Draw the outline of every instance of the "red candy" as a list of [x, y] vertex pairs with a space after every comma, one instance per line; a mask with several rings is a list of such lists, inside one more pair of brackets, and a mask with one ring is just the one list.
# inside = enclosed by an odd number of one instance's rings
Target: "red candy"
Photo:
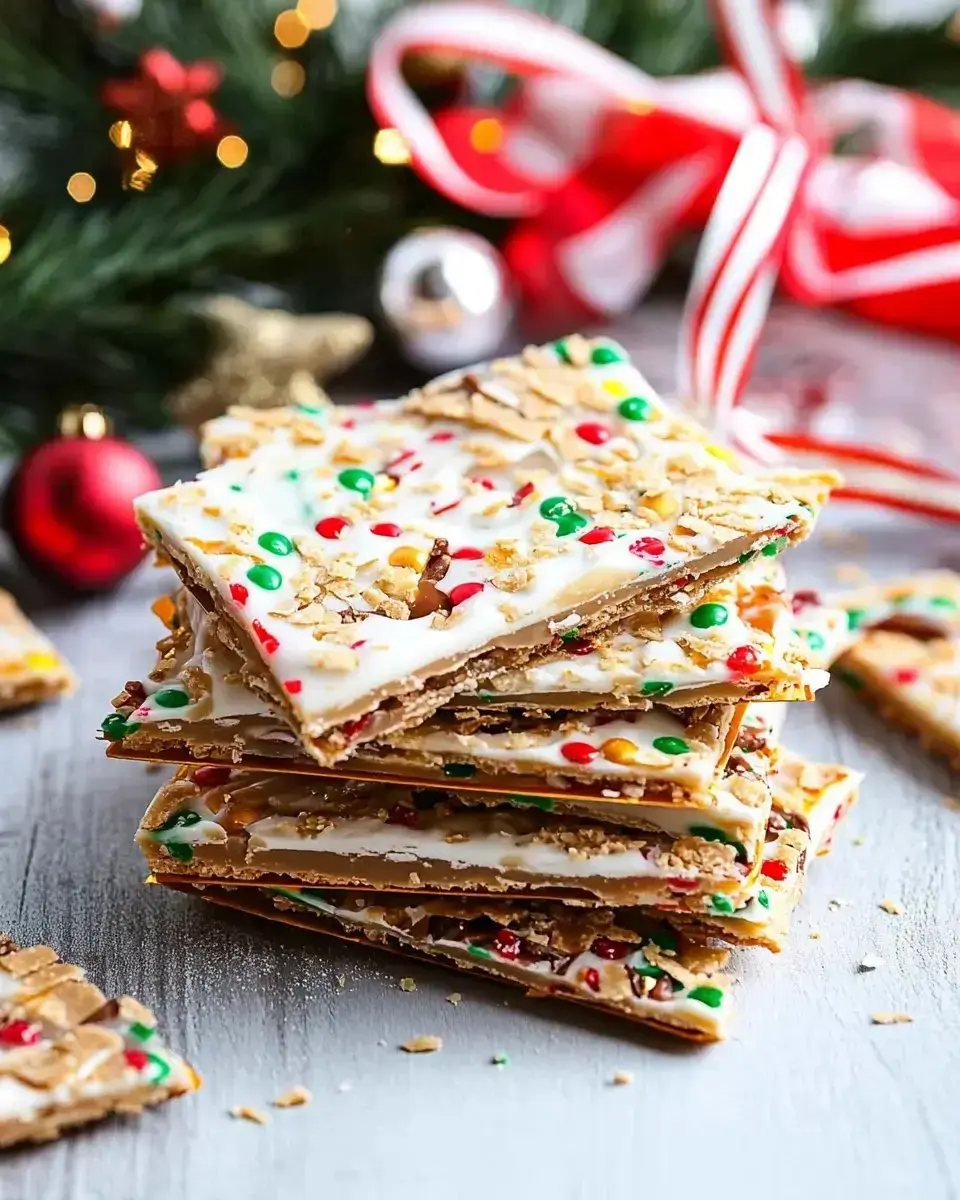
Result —
[[451, 605], [455, 607], [483, 591], [484, 584], [477, 582], [460, 584], [452, 588], [448, 594]]
[[799, 614], [806, 606], [819, 606], [821, 603], [820, 595], [815, 591], [811, 590], [802, 590], [794, 593], [791, 602], [791, 609], [794, 614]]
[[357, 735], [365, 729], [367, 725], [372, 721], [373, 713], [367, 713], [356, 719], [345, 722], [340, 726], [340, 730], [344, 737], [349, 739]]
[[593, 761], [600, 753], [599, 749], [585, 742], [567, 742], [560, 747], [560, 753], [566, 760], [578, 765], [586, 765]]
[[452, 560], [478, 560], [484, 558], [484, 551], [478, 547], [466, 546], [452, 552], [450, 556]]
[[665, 881], [667, 887], [673, 892], [686, 893], [691, 893], [697, 891], [699, 886], [699, 881], [696, 879], [689, 879], [681, 877], [668, 877]]
[[746, 675], [756, 673], [760, 668], [760, 660], [755, 650], [747, 644], [736, 648], [728, 656], [726, 662], [727, 667], [732, 673]]
[[433, 516], [441, 515], [454, 509], [459, 506], [462, 501], [459, 499], [439, 508], [432, 508], [431, 512]]
[[452, 441], [455, 435], [452, 431], [439, 431], [429, 436], [428, 441], [438, 443]]
[[294, 695], [301, 693], [303, 686], [302, 681], [298, 679], [293, 679], [284, 681], [283, 685], [285, 689], [289, 694]]
[[603, 526], [598, 526], [584, 534], [579, 538], [579, 542], [589, 545], [605, 543], [615, 540], [616, 535], [612, 528]]
[[252, 628], [256, 636], [262, 645], [266, 654], [273, 654], [279, 649], [280, 643], [277, 638], [263, 627], [259, 620], [255, 619], [252, 623]]
[[600, 423], [594, 422], [585, 422], [576, 426], [575, 431], [578, 436], [587, 443], [594, 445], [601, 445], [608, 441], [612, 435], [610, 429]]
[[320, 536], [329, 540], [338, 540], [343, 530], [349, 526], [350, 522], [344, 518], [339, 516], [332, 516], [319, 520], [315, 526], [315, 530]]
[[779, 860], [765, 860], [761, 867], [761, 874], [766, 877], [775, 881], [782, 881], [787, 877], [788, 871], [787, 864]]
[[583, 980], [592, 991], [599, 992], [600, 988], [600, 976], [597, 968], [589, 967], [583, 973]]
[[593, 652], [594, 646], [584, 638], [575, 638], [564, 642], [564, 649], [571, 654], [580, 656], [588, 654]]
[[511, 960], [515, 960], [519, 957], [522, 946], [522, 939], [514, 932], [504, 928], [499, 930], [494, 939], [494, 947], [501, 957]]
[[666, 548], [663, 542], [659, 538], [647, 536], [649, 537], [643, 537], [632, 543], [629, 547], [630, 552], [639, 557], [658, 557], [664, 554]]
[[533, 483], [529, 481], [519, 488], [514, 494], [511, 501], [511, 507], [517, 506], [525, 499], [534, 492], [535, 488]]
[[202, 787], [213, 787], [220, 786], [229, 781], [232, 772], [230, 767], [210, 765], [206, 765], [196, 769], [193, 774], [193, 782]]
[[603, 936], [599, 936], [595, 939], [590, 948], [592, 953], [601, 958], [613, 961], [624, 957], [630, 952], [631, 948], [629, 944], [613, 940]]
[[409, 828], [414, 829], [419, 827], [419, 814], [417, 809], [406, 805], [398, 804], [390, 809], [385, 823], [395, 825], [401, 825]]
[[911, 667], [896, 669], [893, 673], [893, 678], [896, 683], [907, 685], [916, 682], [919, 677], [919, 669]]
[[481, 478], [477, 477], [471, 481], [481, 486], [487, 490], [496, 490], [496, 484], [488, 478]]
[[389, 471], [393, 468], [399, 466], [413, 456], [414, 451], [409, 449], [402, 452], [384, 466], [384, 470]]
[[36, 1044], [41, 1038], [41, 1028], [24, 1020], [15, 1020], [0, 1028], [0, 1045], [24, 1047]]
[[371, 526], [371, 533], [378, 536], [392, 538], [400, 537], [402, 533], [401, 527], [392, 523], [379, 523]]
[[232, 583], [229, 590], [231, 597], [236, 604], [242, 607], [246, 604], [249, 596], [249, 591], [245, 585], [238, 583]]
[[356, 650], [366, 644], [366, 639], [361, 639], [351, 644], [350, 645], [350, 649]]
[[128, 1065], [137, 1071], [143, 1071], [149, 1064], [149, 1057], [144, 1051], [135, 1049], [124, 1050], [124, 1058]]

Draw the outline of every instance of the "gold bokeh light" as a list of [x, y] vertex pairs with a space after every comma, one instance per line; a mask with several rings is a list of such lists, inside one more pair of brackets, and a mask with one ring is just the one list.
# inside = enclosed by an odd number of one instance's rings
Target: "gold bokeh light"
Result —
[[287, 9], [277, 15], [274, 25], [274, 35], [278, 43], [286, 49], [294, 49], [303, 46], [309, 37], [310, 29], [306, 19], [296, 9]]
[[296, 9], [311, 31], [317, 31], [325, 29], [331, 25], [337, 14], [337, 0], [297, 0]]
[[96, 191], [96, 182], [93, 176], [86, 172], [76, 172], [69, 177], [66, 187], [68, 193], [73, 200], [78, 203], [87, 203], [92, 199]]
[[304, 67], [297, 60], [286, 59], [276, 63], [271, 74], [271, 85], [277, 94], [284, 97], [291, 97], [300, 93], [305, 85], [306, 75]]
[[223, 166], [232, 169], [242, 166], [247, 160], [249, 153], [249, 147], [242, 137], [233, 134], [224, 136], [218, 143], [216, 153], [218, 159]]
[[398, 130], [393, 128], [386, 128], [378, 131], [374, 139], [373, 151], [376, 158], [385, 165], [405, 165], [411, 161], [411, 154], [409, 146], [406, 140]]
[[12, 251], [12, 242], [10, 234], [8, 230], [5, 226], [0, 225], [0, 263], [5, 262], [9, 257]]

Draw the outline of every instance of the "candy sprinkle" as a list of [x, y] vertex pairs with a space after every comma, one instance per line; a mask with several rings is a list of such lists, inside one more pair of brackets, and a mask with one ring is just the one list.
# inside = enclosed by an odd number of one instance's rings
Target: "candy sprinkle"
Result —
[[685, 754], [690, 752], [690, 748], [687, 742], [682, 738], [670, 736], [664, 736], [653, 739], [653, 748], [663, 753], [670, 755], [678, 755]]
[[356, 492], [364, 496], [368, 495], [373, 489], [376, 478], [368, 471], [358, 468], [349, 468], [339, 473], [337, 479], [339, 484], [345, 488]]
[[724, 625], [729, 617], [728, 609], [722, 604], [711, 602], [700, 605], [694, 609], [689, 618], [691, 626], [698, 629], [705, 629]]
[[879, 1012], [871, 1015], [870, 1019], [872, 1024], [879, 1025], [890, 1025], [912, 1023], [913, 1019], [911, 1015], [901, 1012]]
[[258, 545], [270, 553], [279, 556], [287, 556], [293, 552], [294, 546], [290, 538], [279, 532], [270, 531], [262, 534], [258, 539]]
[[266, 564], [256, 564], [247, 571], [247, 578], [255, 585], [265, 590], [272, 591], [279, 589], [283, 581], [281, 573], [273, 567]]
[[649, 420], [653, 412], [652, 405], [645, 399], [639, 396], [630, 396], [621, 401], [617, 410], [620, 416], [627, 420], [640, 422]]
[[280, 1093], [272, 1102], [273, 1106], [282, 1109], [301, 1106], [308, 1104], [312, 1101], [311, 1091], [302, 1085], [295, 1085]]

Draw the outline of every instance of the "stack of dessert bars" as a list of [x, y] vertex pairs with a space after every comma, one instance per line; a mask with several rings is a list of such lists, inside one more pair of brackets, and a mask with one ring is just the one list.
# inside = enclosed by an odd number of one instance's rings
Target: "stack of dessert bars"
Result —
[[724, 1037], [732, 1001], [723, 971], [731, 946], [781, 947], [812, 856], [823, 851], [860, 781], [847, 768], [805, 761], [779, 744], [786, 701], [812, 700], [848, 623], [811, 594], [785, 592], [780, 554], [810, 534], [833, 479], [808, 473], [747, 474], [701, 427], [660, 400], [616, 342], [575, 337], [443, 377], [401, 399], [348, 408], [236, 410], [205, 428], [201, 476], [140, 498], [137, 517], [160, 562], [173, 565], [180, 589], [154, 606], [165, 627], [154, 669], [122, 690], [102, 728], [113, 756], [182, 763], [146, 810], [137, 838], [157, 882], [248, 912], [504, 979], [703, 1041]]

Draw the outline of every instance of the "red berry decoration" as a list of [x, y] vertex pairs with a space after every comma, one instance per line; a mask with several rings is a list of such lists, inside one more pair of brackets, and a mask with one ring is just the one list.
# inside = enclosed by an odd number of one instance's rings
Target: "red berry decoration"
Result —
[[403, 531], [400, 526], [392, 523], [379, 523], [371, 526], [371, 533], [377, 536], [391, 538], [397, 538], [401, 536]]
[[344, 518], [339, 516], [332, 516], [324, 518], [317, 522], [315, 529], [318, 535], [329, 540], [335, 540], [339, 539], [344, 529], [351, 523]]
[[629, 547], [630, 552], [639, 557], [648, 557], [655, 558], [659, 557], [665, 553], [666, 548], [664, 544], [659, 538], [650, 536], [643, 537], [633, 542]]
[[454, 551], [450, 556], [452, 560], [478, 560], [484, 558], [484, 551], [478, 547], [467, 546]]
[[612, 435], [610, 429], [601, 423], [593, 422], [585, 422], [576, 426], [575, 431], [580, 439], [590, 444], [599, 446], [609, 441]]
[[303, 684], [301, 680], [297, 679], [285, 680], [283, 685], [288, 694], [295, 695], [302, 693]]
[[588, 545], [592, 545], [606, 543], [615, 540], [616, 535], [612, 528], [603, 526], [598, 526], [583, 534], [579, 539], [580, 542]]
[[593, 967], [589, 967], [583, 973], [582, 979], [590, 989], [595, 992], [600, 992], [600, 978], [599, 971]]
[[734, 674], [747, 675], [756, 673], [760, 668], [760, 660], [755, 650], [747, 644], [736, 648], [727, 657], [726, 664], [729, 671]]
[[136, 1049], [129, 1049], [124, 1052], [124, 1058], [128, 1065], [137, 1071], [143, 1071], [149, 1064], [149, 1057], [144, 1051]]
[[264, 628], [260, 621], [255, 619], [252, 623], [252, 628], [256, 636], [262, 645], [266, 654], [273, 654], [279, 649], [280, 643], [276, 637]]
[[0, 1029], [0, 1044], [13, 1047], [23, 1047], [36, 1044], [41, 1038], [41, 1030], [39, 1026], [23, 1020], [13, 1020]]
[[451, 605], [455, 607], [468, 600], [482, 591], [484, 585], [478, 582], [461, 584], [452, 588], [448, 594]]
[[522, 940], [519, 935], [508, 929], [502, 927], [494, 937], [494, 947], [501, 957], [513, 961], [519, 957], [522, 947]]
[[90, 593], [111, 589], [135, 568], [144, 556], [143, 536], [133, 515], [133, 499], [162, 485], [156, 467], [142, 452], [121, 439], [109, 436], [105, 419], [95, 408], [67, 410], [61, 421], [62, 435], [41, 443], [26, 454], [14, 471], [4, 497], [3, 523], [22, 560], [37, 572], [74, 591]]
[[231, 598], [237, 605], [241, 607], [245, 606], [249, 597], [249, 590], [245, 585], [238, 583], [234, 583], [230, 585], [229, 591]]
[[896, 669], [893, 673], [894, 681], [899, 684], [908, 685], [916, 682], [919, 677], [919, 669], [911, 667]]
[[788, 872], [788, 868], [785, 862], [778, 860], [765, 860], [761, 867], [761, 874], [767, 878], [777, 881], [783, 881], [787, 876]]
[[600, 753], [599, 749], [585, 742], [568, 742], [560, 746], [560, 754], [568, 761], [578, 765], [589, 765]]
[[231, 767], [211, 765], [207, 765], [196, 768], [191, 779], [200, 787], [212, 787], [221, 786], [229, 781], [232, 773]]

